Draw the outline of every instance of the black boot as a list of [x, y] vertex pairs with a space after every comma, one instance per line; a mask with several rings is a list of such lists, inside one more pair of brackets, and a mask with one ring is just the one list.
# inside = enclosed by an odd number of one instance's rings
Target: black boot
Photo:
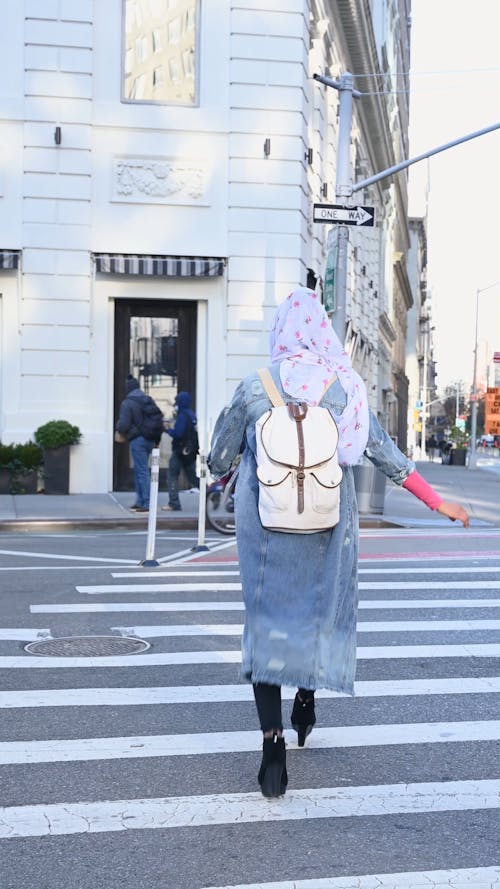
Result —
[[281, 796], [285, 794], [288, 781], [286, 766], [286, 752], [284, 738], [274, 733], [272, 737], [263, 739], [263, 757], [258, 775], [258, 779], [263, 795], [268, 798], [273, 798]]
[[307, 736], [311, 733], [313, 727], [316, 721], [315, 712], [314, 692], [308, 692], [306, 697], [302, 691], [302, 695], [297, 691], [294, 702], [291, 718], [292, 727], [298, 734], [298, 746], [303, 747]]

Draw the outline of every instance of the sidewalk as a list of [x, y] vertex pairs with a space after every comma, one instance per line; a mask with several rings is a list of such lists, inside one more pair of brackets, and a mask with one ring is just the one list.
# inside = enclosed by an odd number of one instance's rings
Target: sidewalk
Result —
[[[80, 494], [64, 496], [28, 495], [0, 495], [0, 530], [4, 531], [74, 529], [104, 529], [125, 528], [146, 529], [149, 516], [132, 513], [128, 508], [134, 497], [133, 492], [104, 494]], [[472, 526], [500, 526], [500, 460], [479, 461], [479, 468], [471, 471], [464, 467], [444, 466], [440, 463], [419, 462], [417, 468], [427, 481], [434, 486], [444, 499], [460, 501], [470, 513]], [[360, 527], [394, 526], [401, 527], [450, 527], [449, 520], [431, 511], [405, 490], [387, 482], [384, 513], [360, 516]], [[183, 511], [176, 513], [161, 512], [161, 506], [168, 502], [167, 493], [159, 492], [158, 529], [197, 529], [199, 494], [187, 491], [180, 494]]]

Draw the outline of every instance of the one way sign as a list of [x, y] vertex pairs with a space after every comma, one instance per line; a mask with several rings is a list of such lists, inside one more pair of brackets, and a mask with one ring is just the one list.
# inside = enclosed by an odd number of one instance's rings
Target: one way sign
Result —
[[313, 221], [318, 222], [371, 227], [374, 225], [375, 213], [374, 207], [364, 206], [347, 207], [343, 205], [323, 204], [313, 204]]

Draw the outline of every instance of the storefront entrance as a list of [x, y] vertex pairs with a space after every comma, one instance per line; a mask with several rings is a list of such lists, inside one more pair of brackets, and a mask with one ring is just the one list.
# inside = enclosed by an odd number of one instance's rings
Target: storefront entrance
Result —
[[[196, 360], [196, 333], [197, 307], [195, 302], [117, 299], [115, 303], [114, 360], [114, 423], [117, 419], [120, 404], [125, 395], [125, 377], [130, 373], [138, 380], [141, 389], [155, 399], [167, 418], [172, 418], [174, 410], [174, 400], [178, 391], [188, 391], [192, 397], [195, 410]], [[132, 465], [128, 445], [115, 443], [113, 459], [113, 490], [125, 491], [134, 489]], [[162, 436], [160, 467], [160, 488], [166, 489], [166, 468], [170, 451], [170, 438], [166, 435]]]

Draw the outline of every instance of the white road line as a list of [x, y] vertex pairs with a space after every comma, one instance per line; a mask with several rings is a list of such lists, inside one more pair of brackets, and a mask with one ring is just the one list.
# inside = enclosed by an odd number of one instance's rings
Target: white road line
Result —
[[[111, 594], [179, 592], [218, 591], [237, 591], [243, 589], [240, 583], [211, 582], [205, 583], [170, 584], [166, 583], [154, 584], [127, 584], [76, 586], [76, 592], [92, 595]], [[461, 589], [465, 590], [482, 589], [492, 589], [500, 591], [500, 580], [488, 580], [472, 581], [457, 581], [387, 582], [383, 581], [359, 582], [359, 590], [384, 590], [388, 592], [395, 590], [402, 590]]]
[[449, 870], [422, 871], [335, 877], [273, 882], [265, 882], [220, 886], [211, 889], [500, 889], [500, 866]]
[[[76, 762], [157, 757], [191, 756], [259, 751], [262, 743], [261, 731], [236, 731], [166, 735], [113, 736], [109, 737], [0, 742], [0, 765], [16, 765], [34, 763]], [[475, 721], [471, 722], [457, 722], [339, 726], [315, 729], [308, 741], [308, 748], [323, 749], [380, 746], [492, 741], [500, 740], [500, 721]], [[296, 735], [291, 729], [285, 732], [287, 746], [291, 749], [297, 748]]]
[[241, 583], [212, 582], [204, 583], [195, 583], [179, 584], [179, 582], [171, 584], [124, 584], [108, 585], [86, 586], [76, 586], [76, 592], [92, 595], [107, 594], [140, 593], [177, 592], [175, 593], [189, 592], [212, 591], [241, 591]]
[[197, 576], [201, 577], [214, 576], [226, 577], [227, 576], [239, 576], [239, 570], [220, 571], [207, 569], [199, 571], [186, 570], [184, 571], [141, 571], [139, 567], [139, 571], [120, 573], [112, 573], [112, 577], [117, 578], [123, 578], [136, 577], [140, 576], [141, 579], [145, 577], [176, 577]]
[[458, 589], [466, 590], [479, 589], [494, 589], [500, 591], [500, 579], [498, 580], [481, 580], [477, 581], [473, 580], [463, 581], [428, 581], [406, 582], [364, 581], [359, 583], [359, 589], [366, 590], [405, 590]]
[[[369, 632], [380, 633], [430, 631], [440, 632], [456, 631], [460, 632], [476, 630], [500, 630], [500, 620], [430, 621], [409, 621], [360, 621], [357, 625], [357, 633]], [[240, 624], [225, 623], [227, 624], [194, 624], [172, 625], [139, 625], [131, 627], [111, 627], [112, 630], [127, 636], [138, 636], [143, 638], [164, 637], [195, 636], [241, 636], [244, 626]]]
[[[433, 566], [425, 567], [420, 565], [412, 567], [389, 567], [379, 568], [375, 567], [371, 568], [358, 568], [358, 574], [408, 574], [417, 575], [430, 573], [433, 574], [452, 574], [498, 573], [500, 582], [500, 566], [458, 566], [454, 567], [450, 566], [446, 567]], [[131, 575], [125, 575], [113, 574], [114, 577], [125, 576], [133, 576]]]
[[[250, 684], [239, 684], [151, 687], [120, 687], [76, 688], [0, 691], [0, 709], [75, 706], [120, 706], [249, 702], [253, 702], [253, 692]], [[500, 681], [500, 677], [474, 677], [416, 680], [396, 680], [358, 681], [355, 685], [356, 698], [389, 697], [404, 697], [467, 694], [500, 694]], [[315, 694], [318, 699], [347, 699], [345, 694], [329, 690], [320, 690]], [[282, 700], [293, 700], [297, 688], [282, 687]]]
[[405, 609], [409, 610], [416, 609], [453, 608], [495, 608], [500, 607], [500, 599], [492, 598], [434, 599], [406, 599], [361, 600], [358, 607], [363, 610], [396, 609]]
[[[159, 564], [169, 563], [180, 564], [197, 560], [200, 557], [207, 557], [207, 552], [193, 553], [192, 549], [186, 549], [176, 554], [172, 554], [158, 559]], [[218, 552], [227, 548], [234, 546], [236, 542], [236, 538], [232, 537], [231, 539], [218, 543], [217, 543], [209, 548], [210, 553]]]
[[[146, 602], [64, 603], [49, 603], [30, 606], [30, 613], [101, 613], [124, 612], [163, 612], [167, 613], [182, 612], [210, 611], [239, 612], [244, 611], [244, 604], [241, 600], [225, 601]], [[469, 599], [375, 600], [361, 600], [358, 606], [360, 610], [402, 610], [472, 608], [500, 608], [500, 599], [489, 598]]]
[[308, 788], [289, 791], [284, 799], [264, 800], [260, 792], [176, 797], [16, 806], [0, 809], [0, 838], [62, 835], [203, 826], [229, 824], [255, 823], [328, 818], [362, 817], [394, 814], [495, 809], [499, 807], [500, 781], [480, 780], [345, 787]]
[[88, 603], [62, 604], [43, 604], [30, 606], [30, 613], [95, 613], [118, 612], [144, 612], [213, 611], [244, 611], [244, 604], [240, 601], [230, 602], [225, 601], [221, 602], [184, 602], [160, 603], [156, 602], [150, 603], [98, 603], [94, 602]]
[[452, 551], [428, 551], [424, 552], [420, 551], [416, 554], [414, 552], [378, 554], [374, 554], [360, 553], [359, 560], [361, 564], [372, 562], [375, 564], [415, 562], [419, 565], [425, 560], [426, 563], [449, 561], [453, 565], [458, 561], [468, 561], [472, 560], [477, 561], [494, 559], [498, 561], [500, 557], [500, 551], [485, 551], [481, 550], [473, 551], [462, 551], [459, 553]]
[[[205, 651], [177, 652], [91, 657], [40, 657], [28, 655], [24, 656], [0, 656], [0, 669], [38, 669], [96, 667], [112, 668], [198, 664], [234, 664], [242, 662], [240, 651], [232, 650], [221, 650], [217, 651]], [[500, 656], [500, 644], [471, 643], [462, 645], [447, 645], [381, 646], [359, 647], [357, 651], [357, 659], [368, 660], [442, 658], [461, 658], [470, 657], [495, 658]]]
[[[241, 683], [237, 685], [189, 685], [129, 688], [121, 686], [117, 688], [65, 688], [0, 691], [0, 709], [40, 707], [129, 707], [160, 704], [196, 704], [253, 702], [253, 691], [250, 685]], [[500, 694], [500, 676], [480, 676], [448, 679], [389, 679], [373, 682], [368, 680], [355, 683], [355, 698], [402, 697], [416, 697], [437, 695]], [[323, 689], [315, 693], [318, 699], [347, 698], [340, 692]], [[297, 689], [283, 686], [281, 692], [283, 700], [292, 701]]]
[[136, 560], [118, 558], [102, 557], [94, 557], [78, 555], [67, 555], [41, 552], [19, 551], [8, 550], [0, 549], [0, 555], [13, 555], [21, 557], [34, 557], [42, 559], [53, 559], [75, 561], [83, 561], [121, 564], [125, 565], [130, 564], [136, 564]]
[[[414, 567], [358, 568], [358, 575], [369, 574], [409, 574], [413, 575], [428, 574], [471, 574], [498, 573], [500, 582], [500, 567], [496, 566], [446, 567], [421, 567]], [[211, 567], [200, 571], [176, 571], [172, 570], [166, 571], [161, 570], [145, 571], [139, 566], [137, 570], [132, 572], [112, 572], [112, 578], [146, 578], [157, 578], [196, 576], [204, 577], [211, 576], [239, 576], [240, 572], [236, 570], [211, 570]]]
[[35, 641], [41, 639], [51, 639], [52, 637], [49, 629], [25, 628], [0, 628], [0, 640], [21, 641]]

